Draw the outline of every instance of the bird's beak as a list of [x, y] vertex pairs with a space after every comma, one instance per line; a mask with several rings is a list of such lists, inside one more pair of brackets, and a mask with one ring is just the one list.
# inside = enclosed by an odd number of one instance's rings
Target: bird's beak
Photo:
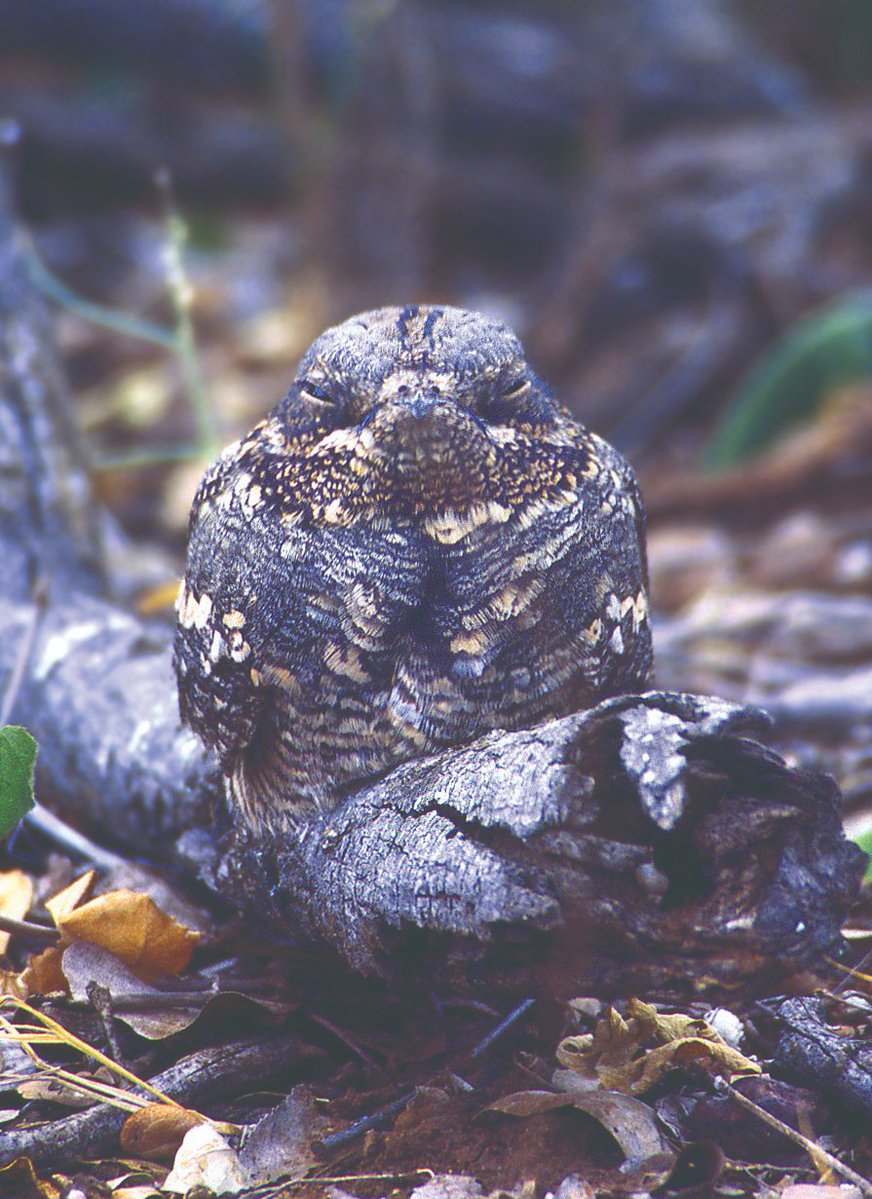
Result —
[[435, 396], [429, 395], [422, 391], [417, 391], [410, 397], [402, 401], [402, 407], [412, 416], [419, 419], [428, 416], [439, 404], [444, 403], [444, 397], [440, 395]]

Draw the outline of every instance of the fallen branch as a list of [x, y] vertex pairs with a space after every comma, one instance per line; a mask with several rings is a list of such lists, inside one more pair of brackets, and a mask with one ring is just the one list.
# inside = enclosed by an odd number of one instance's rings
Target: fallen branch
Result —
[[[238, 1042], [193, 1053], [148, 1081], [152, 1087], [188, 1108], [220, 1094], [229, 1100], [256, 1084], [258, 1088], [291, 1072], [304, 1057], [306, 1052], [295, 1037], [263, 1035], [255, 1041]], [[0, 1165], [7, 1164], [19, 1157], [29, 1157], [36, 1167], [66, 1161], [100, 1156], [117, 1148], [118, 1135], [130, 1112], [106, 1105], [100, 1105], [71, 1116], [31, 1126], [4, 1131]]]

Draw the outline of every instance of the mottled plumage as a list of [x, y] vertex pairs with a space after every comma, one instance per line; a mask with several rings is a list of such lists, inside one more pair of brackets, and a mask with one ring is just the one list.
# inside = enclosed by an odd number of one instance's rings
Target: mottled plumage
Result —
[[645, 686], [651, 662], [642, 507], [633, 473], [619, 453], [570, 417], [526, 363], [521, 345], [507, 327], [480, 314], [447, 307], [410, 307], [365, 313], [327, 331], [311, 345], [287, 396], [249, 435], [225, 450], [203, 479], [193, 504], [186, 576], [179, 593], [176, 662], [182, 718], [219, 754], [232, 795], [253, 827], [292, 825], [310, 804], [332, 805], [342, 793], [408, 759], [474, 738], [491, 728], [517, 728], [589, 706], [605, 696]]

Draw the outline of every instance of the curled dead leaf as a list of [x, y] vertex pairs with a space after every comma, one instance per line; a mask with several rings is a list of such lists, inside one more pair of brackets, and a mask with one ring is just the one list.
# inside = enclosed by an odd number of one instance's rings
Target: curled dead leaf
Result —
[[655, 1112], [646, 1104], [637, 1099], [617, 1092], [603, 1090], [598, 1092], [576, 1093], [572, 1095], [573, 1106], [596, 1119], [616, 1140], [626, 1159], [645, 1159], [661, 1152], [665, 1147], [659, 1128]]
[[162, 974], [177, 974], [186, 967], [200, 935], [185, 927], [159, 909], [149, 896], [127, 890], [119, 890], [100, 896], [69, 912], [58, 920], [58, 926], [70, 941], [86, 941], [107, 949], [133, 970], [140, 977], [149, 981]]
[[206, 1187], [218, 1194], [237, 1193], [249, 1184], [250, 1179], [240, 1162], [238, 1156], [228, 1143], [210, 1123], [200, 1123], [187, 1132], [175, 1157], [172, 1170], [163, 1183], [164, 1190], [184, 1194], [197, 1185]]
[[202, 1116], [190, 1110], [158, 1103], [152, 1103], [132, 1113], [125, 1122], [120, 1132], [120, 1142], [124, 1151], [138, 1157], [161, 1162], [172, 1162], [186, 1135], [191, 1129], [204, 1122]]
[[268, 1112], [246, 1132], [239, 1153], [240, 1163], [253, 1182], [259, 1184], [267, 1183], [281, 1177], [302, 1178], [318, 1163], [313, 1147], [314, 1141], [326, 1131], [327, 1122], [316, 1106], [314, 1096], [304, 1084], [294, 1086], [281, 1103]]
[[760, 1074], [762, 1067], [731, 1046], [704, 1020], [679, 1013], [661, 1013], [652, 1005], [633, 999], [627, 1002], [627, 1019], [610, 1007], [598, 1022], [593, 1034], [568, 1037], [557, 1047], [558, 1062], [588, 1082], [595, 1081], [605, 1090], [634, 1095], [652, 1088], [669, 1070], [694, 1066], [731, 1078], [741, 1074]]
[[31, 955], [27, 965], [18, 977], [18, 982], [23, 996], [28, 997], [38, 994], [68, 993], [68, 985], [62, 969], [62, 946], [51, 946], [39, 953]]
[[13, 1196], [17, 1199], [59, 1199], [62, 1191], [50, 1181], [43, 1181], [38, 1178], [32, 1163], [28, 1157], [21, 1157], [0, 1169], [0, 1195]]
[[[697, 1066], [712, 1074], [721, 1074], [731, 1078], [741, 1074], [761, 1074], [761, 1067], [725, 1043], [699, 1037], [688, 1037], [675, 1040], [659, 1048], [648, 1051], [641, 1063], [633, 1063], [634, 1069], [622, 1072], [601, 1071], [602, 1085], [608, 1085], [606, 1079], [618, 1079], [622, 1085], [614, 1088], [640, 1093], [652, 1088], [669, 1070]], [[641, 1074], [634, 1068], [641, 1064]]]
[[82, 903], [90, 892], [95, 878], [95, 870], [89, 870], [50, 899], [46, 901], [45, 905], [57, 927], [60, 927], [60, 921]]
[[95, 983], [110, 994], [113, 1016], [123, 1021], [141, 1036], [157, 1040], [173, 1035], [187, 1028], [208, 1009], [217, 1018], [243, 1018], [247, 1010], [254, 1014], [267, 1011], [283, 1015], [290, 1009], [288, 1005], [248, 997], [238, 992], [196, 988], [197, 980], [188, 978], [174, 987], [167, 983], [157, 987], [143, 981], [115, 955], [101, 946], [82, 941], [67, 946], [63, 952], [62, 967], [72, 999], [88, 1003], [91, 985]]
[[620, 1093], [602, 1090], [587, 1092], [571, 1090], [563, 1093], [532, 1090], [510, 1094], [493, 1103], [484, 1109], [518, 1117], [527, 1117], [560, 1108], [571, 1107], [592, 1117], [606, 1129], [618, 1144], [627, 1159], [644, 1159], [662, 1151], [664, 1147], [655, 1112], [639, 1100]]

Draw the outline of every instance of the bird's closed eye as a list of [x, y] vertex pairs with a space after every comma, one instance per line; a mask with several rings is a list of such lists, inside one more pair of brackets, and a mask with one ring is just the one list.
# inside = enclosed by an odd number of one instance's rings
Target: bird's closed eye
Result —
[[309, 400], [327, 406], [335, 403], [329, 393], [320, 385], [308, 380], [303, 380], [300, 385], [300, 391], [303, 397]]
[[513, 399], [519, 396], [529, 388], [530, 380], [523, 376], [511, 382], [508, 386], [501, 394], [501, 399]]

